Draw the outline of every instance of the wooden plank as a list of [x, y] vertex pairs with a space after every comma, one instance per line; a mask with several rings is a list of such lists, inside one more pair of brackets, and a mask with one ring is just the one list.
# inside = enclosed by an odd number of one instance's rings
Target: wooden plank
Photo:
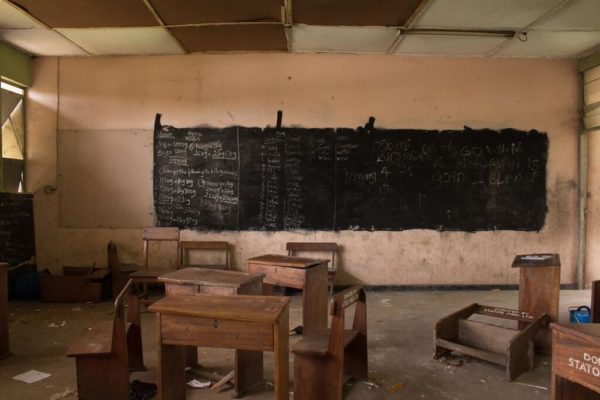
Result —
[[600, 279], [592, 282], [591, 289], [592, 287], [591, 306], [591, 323], [600, 323]]
[[245, 350], [273, 351], [273, 339], [272, 322], [233, 321], [231, 320], [167, 314], [161, 314], [162, 322], [162, 336], [163, 344], [182, 345], [187, 345], [201, 347], [233, 348]]
[[272, 265], [276, 265], [281, 267], [302, 268], [308, 268], [312, 266], [320, 264], [328, 261], [319, 259], [279, 255], [268, 254], [266, 255], [250, 258], [248, 260], [249, 263], [258, 264]]
[[332, 252], [337, 251], [337, 243], [333, 242], [287, 242], [286, 245], [286, 250], [291, 251], [296, 251], [319, 252]]
[[288, 400], [289, 396], [289, 336], [288, 332], [289, 328], [289, 310], [287, 307], [281, 314], [273, 327], [274, 337], [274, 383], [275, 399], [282, 400]]
[[323, 263], [306, 270], [306, 281], [303, 293], [303, 303], [302, 307], [303, 319], [303, 336], [307, 336], [322, 329], [327, 328], [328, 318], [328, 293], [327, 270], [326, 264]]
[[447, 349], [452, 351], [456, 351], [466, 355], [481, 359], [493, 363], [503, 366], [507, 366], [507, 357], [501, 354], [484, 351], [474, 348], [457, 343], [452, 342], [442, 339], [436, 339], [436, 345]]
[[[553, 333], [552, 369], [553, 381], [553, 399], [560, 399], [576, 400], [585, 399], [600, 399], [600, 338], [597, 334], [599, 326], [594, 326], [590, 329], [585, 330], [576, 325], [568, 325], [553, 323], [551, 326]], [[560, 377], [567, 381], [557, 386], [555, 382], [556, 377]], [[574, 395], [575, 384], [583, 385], [587, 390], [578, 389]]]
[[186, 250], [190, 249], [205, 250], [227, 250], [229, 247], [229, 243], [225, 241], [180, 241], [180, 249]]
[[[549, 316], [551, 321], [558, 321], [560, 289], [560, 262], [558, 266], [549, 266], [530, 268], [520, 268], [519, 297], [519, 309], [535, 316], [541, 315], [545, 313]], [[547, 326], [538, 331], [535, 340], [536, 348], [543, 353], [550, 354], [552, 345], [551, 332]], [[527, 326], [527, 322], [519, 322], [519, 328], [523, 329]]]
[[200, 294], [196, 295], [178, 295], [166, 297], [156, 302], [149, 307], [150, 312], [165, 313], [199, 317], [240, 321], [272, 322], [276, 320], [281, 312], [288, 304], [290, 300], [284, 297], [258, 296], [247, 295], [229, 296], [205, 295]]
[[529, 323], [534, 320], [534, 316], [526, 311], [523, 311], [505, 308], [492, 306], [479, 305], [475, 312], [476, 314], [486, 315], [499, 318], [521, 321]]
[[207, 269], [193, 268], [183, 268], [158, 277], [158, 280], [163, 282], [170, 283], [193, 285], [213, 286], [237, 288], [252, 281], [261, 279], [260, 275], [234, 271], [224, 271]]
[[494, 353], [503, 354], [507, 354], [508, 350], [508, 343], [518, 334], [518, 330], [499, 327], [476, 321], [463, 319], [459, 319], [459, 343], [471, 347]]
[[255, 274], [263, 275], [263, 283], [271, 285], [276, 285], [300, 289], [304, 288], [306, 284], [305, 281], [307, 269], [293, 268], [277, 265], [269, 265], [251, 262], [248, 262], [248, 272]]
[[41, 277], [41, 301], [46, 302], [99, 302], [101, 299], [101, 294], [102, 284], [89, 281], [86, 276], [51, 276], [47, 275]]

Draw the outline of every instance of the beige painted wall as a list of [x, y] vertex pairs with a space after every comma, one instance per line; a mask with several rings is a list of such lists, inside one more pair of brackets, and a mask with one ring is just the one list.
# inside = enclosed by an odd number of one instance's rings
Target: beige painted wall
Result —
[[[266, 253], [282, 253], [287, 240], [332, 240], [341, 244], [341, 282], [362, 282], [375, 285], [427, 284], [504, 284], [517, 282], [517, 273], [509, 268], [515, 253], [558, 252], [562, 256], [562, 283], [574, 283], [577, 248], [577, 166], [578, 91], [576, 63], [566, 60], [546, 60], [282, 54], [240, 54], [149, 57], [39, 58], [33, 62], [33, 84], [28, 100], [29, 148], [29, 189], [35, 193], [36, 235], [39, 265], [54, 268], [60, 265], [92, 264], [105, 265], [105, 245], [110, 238], [118, 243], [124, 261], [141, 261], [141, 230], [133, 222], [128, 230], [112, 223], [129, 219], [128, 207], [140, 207], [147, 211], [137, 222], [151, 221], [151, 182], [147, 181], [152, 165], [148, 158], [151, 146], [134, 146], [133, 136], [152, 129], [155, 112], [163, 113], [162, 123], [184, 127], [200, 124], [262, 126], [274, 124], [277, 109], [284, 110], [284, 124], [311, 127], [354, 127], [364, 124], [371, 115], [376, 117], [376, 127], [391, 128], [457, 129], [465, 125], [475, 128], [498, 128], [537, 129], [549, 133], [550, 149], [547, 175], [549, 212], [542, 232], [516, 232], [506, 231], [473, 233], [414, 230], [398, 232], [325, 232], [281, 233], [250, 232], [202, 233], [184, 230], [181, 237], [229, 240], [235, 248], [234, 264], [237, 269], [245, 269], [246, 258]], [[98, 190], [95, 197], [92, 182], [109, 183], [110, 163], [98, 167], [85, 165], [85, 159], [104, 156], [107, 146], [124, 146], [130, 154], [124, 166], [140, 171], [140, 182], [124, 189], [117, 177], [110, 196]], [[77, 206], [77, 191], [81, 188], [85, 206]], [[76, 168], [87, 175], [79, 183]], [[83, 136], [91, 139], [85, 152]], [[114, 208], [107, 200], [123, 202]], [[99, 225], [122, 228], [103, 229]]]

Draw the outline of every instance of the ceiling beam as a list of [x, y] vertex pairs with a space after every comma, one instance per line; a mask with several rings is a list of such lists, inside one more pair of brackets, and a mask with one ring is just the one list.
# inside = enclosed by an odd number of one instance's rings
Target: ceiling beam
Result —
[[578, 63], [578, 67], [580, 72], [584, 71], [586, 70], [600, 65], [600, 47], [597, 47], [588, 55], [580, 59]]
[[173, 34], [168, 28], [165, 24], [162, 19], [149, 1], [150, 0], [143, 0], [144, 3], [149, 10], [154, 16], [160, 25], [170, 36], [175, 42], [180, 49], [184, 54], [189, 54], [189, 52], [182, 44]]
[[[424, 13], [428, 9], [432, 2], [432, 0], [422, 0], [421, 2], [407, 20], [404, 24], [403, 28], [409, 29], [413, 27], [416, 22]], [[399, 29], [394, 40], [391, 45], [386, 54], [394, 54], [404, 39], [403, 33], [402, 29]]]
[[[575, 0], [564, 0], [555, 6], [527, 25], [518, 30], [519, 33], [524, 32], [525, 34], [534, 26], [544, 21], [557, 13], [569, 4]], [[486, 57], [491, 57], [495, 55], [506, 47], [511, 43], [512, 38], [510, 38], [500, 44], [486, 54]]]

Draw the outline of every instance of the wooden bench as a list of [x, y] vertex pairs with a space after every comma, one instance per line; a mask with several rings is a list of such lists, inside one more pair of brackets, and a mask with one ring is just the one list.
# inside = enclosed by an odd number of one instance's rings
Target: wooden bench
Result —
[[66, 353], [67, 357], [75, 357], [76, 364], [77, 384], [79, 398], [83, 400], [128, 400], [130, 395], [129, 382], [129, 370], [143, 370], [143, 359], [140, 322], [139, 317], [139, 303], [137, 297], [131, 294], [131, 282], [129, 280], [115, 301], [113, 321], [98, 324], [88, 329], [82, 337], [70, 346]]
[[[191, 267], [213, 269], [226, 270], [230, 269], [230, 247], [228, 242], [224, 241], [181, 241], [179, 244], [180, 253], [179, 258], [179, 268]], [[189, 256], [192, 251], [200, 252], [198, 251], [213, 252], [221, 252], [223, 257], [223, 263], [197, 264], [191, 264]]]
[[329, 257], [330, 263], [328, 267], [328, 283], [330, 296], [333, 296], [335, 283], [335, 276], [337, 272], [337, 267], [335, 261], [338, 248], [337, 243], [333, 242], [289, 242], [285, 244], [288, 252], [288, 256], [296, 256], [302, 252], [308, 252], [312, 253], [316, 252], [321, 253], [329, 253]]
[[[534, 346], [533, 340], [538, 330], [549, 323], [549, 317], [546, 313], [534, 318], [530, 313], [515, 310], [481, 305], [474, 303], [438, 321], [434, 329], [434, 358], [437, 359], [453, 351], [477, 358], [506, 367], [507, 374], [509, 381], [516, 379], [521, 373], [533, 368]], [[474, 314], [529, 323], [523, 330], [509, 328], [492, 324], [486, 322], [469, 319]]]
[[[344, 373], [355, 379], [368, 379], [367, 330], [366, 295], [362, 287], [352, 287], [334, 296], [331, 305], [331, 328], [306, 336], [296, 343], [292, 348], [295, 357], [294, 364], [294, 400], [341, 400]], [[345, 330], [345, 311], [347, 307], [356, 304], [352, 329]]]
[[130, 279], [129, 275], [139, 269], [137, 265], [132, 263], [124, 264], [120, 262], [117, 251], [117, 247], [114, 242], [110, 241], [107, 246], [107, 262], [108, 268], [111, 272], [112, 276], [112, 294], [113, 298], [116, 298], [126, 284]]

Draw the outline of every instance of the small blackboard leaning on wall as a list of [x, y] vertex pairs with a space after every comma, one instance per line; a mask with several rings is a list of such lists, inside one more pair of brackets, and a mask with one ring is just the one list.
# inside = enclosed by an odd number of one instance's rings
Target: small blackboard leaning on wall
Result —
[[33, 210], [33, 195], [21, 193], [16, 194], [10, 193], [0, 193], [0, 262], [6, 262], [13, 266], [29, 260], [35, 253]]
[[544, 226], [546, 211], [546, 167], [548, 152], [548, 136], [536, 131], [472, 129], [442, 131], [397, 129], [387, 130], [368, 128], [349, 129], [274, 128], [231, 127], [227, 128], [177, 128], [161, 124], [157, 114], [154, 136], [154, 197], [157, 225], [204, 230], [385, 230], [427, 229], [458, 231], [508, 230], [539, 231]]

